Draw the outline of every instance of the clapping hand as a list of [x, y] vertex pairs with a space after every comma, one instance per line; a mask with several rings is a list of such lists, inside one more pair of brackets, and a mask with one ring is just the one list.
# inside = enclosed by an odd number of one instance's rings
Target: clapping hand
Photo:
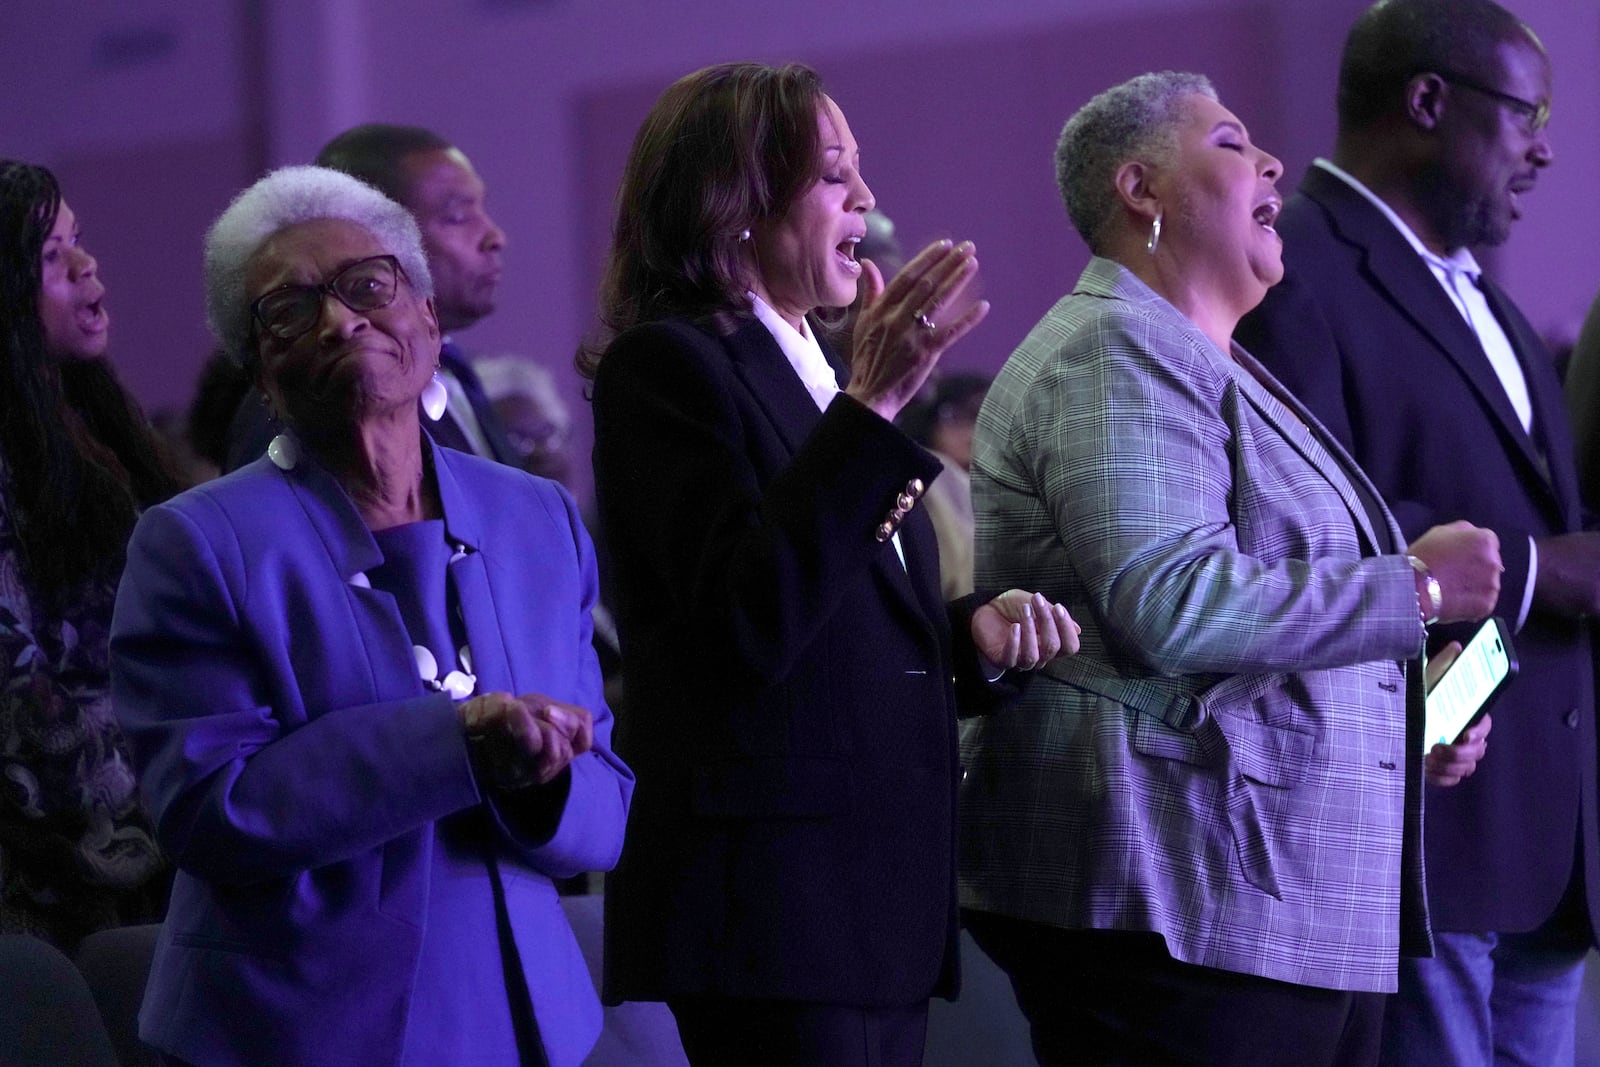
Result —
[[941, 313], [953, 313], [951, 302], [977, 274], [978, 264], [972, 242], [956, 244], [944, 239], [927, 246], [885, 286], [880, 270], [869, 260], [863, 260], [864, 305], [854, 331], [847, 394], [890, 421], [920, 389], [944, 351], [981, 321], [990, 309], [987, 301], [979, 301], [949, 321], [941, 320]]

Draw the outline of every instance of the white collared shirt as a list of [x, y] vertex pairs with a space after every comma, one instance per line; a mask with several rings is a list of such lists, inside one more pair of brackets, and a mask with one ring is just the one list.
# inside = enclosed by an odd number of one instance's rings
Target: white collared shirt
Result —
[[[1495, 317], [1478, 285], [1481, 269], [1467, 248], [1458, 249], [1450, 257], [1442, 257], [1427, 249], [1409, 226], [1381, 199], [1356, 178], [1327, 159], [1317, 158], [1313, 164], [1342, 181], [1372, 204], [1394, 227], [1430, 268], [1436, 279], [1475, 335], [1498, 378], [1525, 432], [1532, 434], [1533, 414], [1527, 380], [1503, 328]], [[1537, 545], [1530, 535], [1529, 570], [1515, 629], [1520, 630], [1530, 610], [1538, 563]]]
[[772, 335], [819, 410], [825, 410], [840, 390], [835, 372], [824, 356], [807, 320], [801, 319], [802, 329], [798, 330], [751, 291], [747, 295], [751, 300], [754, 314]]

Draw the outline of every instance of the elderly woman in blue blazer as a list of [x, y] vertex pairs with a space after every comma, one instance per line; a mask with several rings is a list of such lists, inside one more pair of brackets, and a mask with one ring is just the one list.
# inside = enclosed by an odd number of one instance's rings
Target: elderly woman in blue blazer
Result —
[[349, 176], [305, 166], [274, 172], [238, 197], [210, 231], [206, 249], [208, 319], [227, 350], [252, 370], [284, 428], [261, 460], [145, 513], [134, 533], [111, 636], [114, 698], [143, 774], [161, 840], [180, 868], [140, 1018], [143, 1039], [181, 1060], [202, 1064], [580, 1063], [599, 1030], [599, 1005], [551, 880], [613, 864], [620, 850], [633, 776], [609, 748], [611, 725], [589, 636], [596, 581], [592, 550], [571, 499], [553, 482], [433, 445], [418, 419], [445, 402], [433, 374], [441, 342], [417, 226], [403, 209]]
[[[1373, 1062], [1384, 993], [1395, 988], [1399, 954], [1428, 951], [1420, 853], [1422, 646], [1426, 621], [1479, 619], [1493, 609], [1501, 567], [1495, 534], [1460, 523], [1430, 529], [1409, 546], [1369, 480], [1313, 415], [1232, 340], [1235, 325], [1282, 275], [1277, 160], [1259, 148], [1202, 76], [1167, 73], [1139, 77], [1092, 99], [1066, 124], [1057, 149], [1057, 175], [1071, 220], [1096, 258], [1011, 356], [979, 413], [973, 476], [979, 582], [1026, 582], [1065, 602], [1083, 622], [1083, 651], [1035, 682], [1014, 712], [978, 722], [964, 746], [960, 892], [975, 938], [1012, 975], [1041, 1063], [1352, 1065]], [[1443, 779], [1470, 772], [1484, 745], [1478, 734], [1430, 755], [1427, 770]]]

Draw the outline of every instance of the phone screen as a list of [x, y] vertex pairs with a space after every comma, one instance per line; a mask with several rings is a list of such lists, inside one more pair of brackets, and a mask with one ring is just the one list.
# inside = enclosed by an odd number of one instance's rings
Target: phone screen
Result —
[[1425, 752], [1437, 743], [1452, 744], [1465, 729], [1477, 719], [1489, 700], [1505, 683], [1516, 669], [1516, 662], [1509, 644], [1509, 636], [1498, 619], [1491, 618], [1483, 624], [1426, 698], [1426, 724], [1423, 748]]

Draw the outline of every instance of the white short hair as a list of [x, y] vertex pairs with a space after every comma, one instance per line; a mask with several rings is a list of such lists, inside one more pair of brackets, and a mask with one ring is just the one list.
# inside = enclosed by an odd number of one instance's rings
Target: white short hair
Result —
[[424, 299], [432, 295], [433, 284], [417, 223], [406, 209], [370, 186], [342, 172], [315, 166], [290, 166], [273, 171], [239, 194], [208, 231], [205, 243], [204, 266], [206, 317], [211, 330], [229, 357], [241, 365], [249, 365], [255, 357], [245, 276], [248, 262], [268, 239], [287, 227], [319, 219], [341, 219], [363, 226], [398, 260], [413, 289]]

